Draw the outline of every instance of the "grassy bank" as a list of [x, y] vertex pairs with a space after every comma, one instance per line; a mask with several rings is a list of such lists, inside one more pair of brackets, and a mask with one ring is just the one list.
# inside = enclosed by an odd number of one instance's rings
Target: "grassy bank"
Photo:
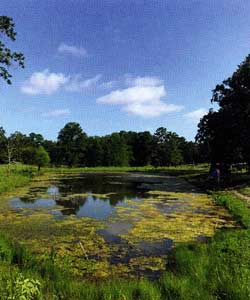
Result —
[[239, 198], [228, 191], [223, 191], [225, 192], [220, 192], [214, 193], [214, 199], [216, 203], [227, 208], [230, 212], [235, 218], [244, 228], [249, 229], [250, 227], [250, 209], [249, 204], [245, 201]]
[[21, 187], [25, 185], [31, 181], [33, 177], [37, 174], [36, 169], [35, 167], [31, 166], [27, 166], [17, 163], [18, 164], [13, 164], [9, 167], [8, 165], [0, 165], [0, 193], [7, 192], [14, 190], [16, 188]]

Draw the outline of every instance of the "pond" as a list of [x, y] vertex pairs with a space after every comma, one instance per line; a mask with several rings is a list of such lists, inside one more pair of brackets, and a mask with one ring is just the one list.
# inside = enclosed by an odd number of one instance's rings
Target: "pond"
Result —
[[51, 247], [56, 251], [58, 259], [57, 263], [61, 266], [70, 265], [72, 272], [84, 278], [100, 278], [114, 276], [146, 276], [157, 277], [167, 266], [168, 255], [178, 243], [187, 242], [200, 242], [205, 241], [214, 234], [216, 230], [223, 227], [228, 228], [236, 226], [234, 222], [226, 210], [215, 206], [209, 197], [182, 179], [178, 178], [155, 174], [129, 173], [83, 173], [79, 174], [53, 174], [48, 177], [33, 181], [28, 189], [23, 189], [17, 194], [7, 200], [8, 205], [4, 208], [0, 220], [0, 229], [7, 231], [11, 236], [29, 247], [38, 255], [50, 251]]
[[[96, 219], [108, 219], [115, 211], [116, 206], [121, 206], [125, 205], [126, 200], [130, 199], [135, 201], [142, 199], [144, 192], [137, 188], [137, 183], [127, 180], [126, 175], [88, 174], [84, 174], [80, 176], [66, 176], [48, 187], [41, 187], [31, 188], [28, 193], [21, 197], [15, 197], [10, 200], [10, 206], [13, 208], [32, 208], [47, 207], [48, 209], [52, 209], [56, 206], [61, 206], [60, 213], [63, 215], [75, 215], [78, 217], [84, 217], [84, 216]], [[39, 192], [42, 195], [40, 199]], [[53, 213], [53, 209], [49, 211]], [[58, 210], [56, 214], [58, 215]]]

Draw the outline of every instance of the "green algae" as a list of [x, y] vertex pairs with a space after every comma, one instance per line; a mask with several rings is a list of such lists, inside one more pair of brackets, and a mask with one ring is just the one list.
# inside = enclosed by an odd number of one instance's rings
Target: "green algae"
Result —
[[[30, 199], [41, 197], [45, 199], [50, 197], [45, 190], [53, 183], [60, 183], [61, 178], [65, 179], [65, 174], [48, 174], [35, 179], [25, 188], [20, 188], [14, 193], [6, 193], [1, 200], [0, 231], [4, 232], [14, 240], [28, 247], [32, 252], [41, 257], [51, 252], [55, 253], [55, 263], [62, 268], [67, 268], [75, 275], [81, 278], [96, 279], [120, 276], [124, 277], [138, 276], [138, 273], [163, 271], [166, 267], [167, 249], [157, 256], [153, 254], [145, 256], [139, 244], [141, 241], [153, 243], [167, 239], [172, 240], [174, 244], [193, 241], [202, 236], [209, 237], [213, 235], [217, 229], [224, 227], [228, 228], [236, 226], [225, 209], [216, 206], [209, 196], [201, 193], [183, 192], [171, 192], [159, 190], [150, 190], [144, 194], [144, 198], [138, 200], [128, 199], [124, 201], [124, 205], [116, 205], [115, 215], [106, 220], [97, 220], [85, 217], [65, 216], [61, 217], [53, 214], [46, 208], [31, 208], [9, 209], [7, 199], [11, 196], [30, 197]], [[99, 231], [118, 221], [128, 223], [132, 225], [128, 230], [117, 235], [120, 239], [119, 243], [107, 242]], [[90, 193], [80, 193], [78, 194], [69, 194], [61, 198], [61, 200], [70, 201], [74, 199], [83, 199], [89, 196], [102, 199], [107, 199], [115, 193], [100, 194]], [[83, 178], [78, 174], [68, 174], [66, 180]], [[63, 207], [55, 206], [52, 211], [61, 211]]]
[[143, 271], [148, 271], [146, 270], [155, 271], [164, 271], [166, 267], [166, 257], [157, 257], [151, 256], [149, 257], [143, 256], [140, 257], [132, 258], [129, 263], [129, 265], [130, 267], [138, 272], [138, 270]]
[[[147, 194], [159, 196], [154, 198], [147, 198], [143, 201], [127, 201], [128, 207], [119, 207], [117, 210], [117, 218], [120, 220], [129, 219], [133, 226], [129, 233], [121, 236], [122, 238], [133, 244], [137, 243], [141, 240], [153, 242], [161, 240], [165, 238], [171, 239], [176, 243], [192, 241], [201, 236], [211, 237], [217, 229], [224, 227], [228, 228], [235, 227], [235, 222], [231, 219], [229, 214], [225, 209], [215, 206], [211, 198], [204, 194], [197, 194], [179, 193], [156, 191], [152, 191]], [[172, 211], [171, 207], [177, 203], [181, 208], [184, 207], [186, 209], [178, 211], [175, 207]], [[173, 203], [173, 198], [178, 200]], [[161, 210], [157, 207], [161, 204]]]

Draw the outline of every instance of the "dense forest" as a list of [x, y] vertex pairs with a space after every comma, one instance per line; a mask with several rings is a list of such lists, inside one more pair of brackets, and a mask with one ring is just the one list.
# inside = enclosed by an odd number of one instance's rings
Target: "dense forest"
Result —
[[201, 149], [198, 144], [179, 136], [175, 133], [168, 131], [162, 127], [158, 128], [153, 135], [148, 131], [140, 132], [126, 131], [122, 131], [101, 137], [97, 136], [87, 136], [78, 123], [70, 122], [65, 125], [60, 131], [58, 135], [57, 141], [45, 140], [41, 134], [33, 133], [26, 135], [20, 132], [16, 132], [7, 137], [3, 128], [0, 128], [0, 163], [21, 162], [27, 164], [35, 164], [39, 166], [49, 163], [53, 166], [86, 166], [90, 167], [101, 166], [143, 166], [148, 165], [159, 166], [176, 165], [184, 163], [191, 164], [205, 161], [207, 158], [202, 153]]

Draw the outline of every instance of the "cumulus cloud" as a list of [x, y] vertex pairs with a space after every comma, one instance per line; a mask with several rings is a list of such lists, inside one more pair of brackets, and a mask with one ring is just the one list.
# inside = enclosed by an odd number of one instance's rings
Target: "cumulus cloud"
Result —
[[41, 114], [45, 117], [58, 117], [65, 116], [70, 114], [70, 110], [68, 109], [56, 109], [58, 110], [54, 110]]
[[35, 72], [31, 75], [29, 79], [24, 82], [21, 88], [22, 92], [29, 95], [50, 95], [62, 89], [71, 92], [79, 92], [93, 88], [97, 86], [102, 76], [100, 74], [90, 78], [84, 79], [83, 80], [82, 75], [67, 76], [62, 73], [53, 73], [46, 69], [46, 70], [39, 72]]
[[91, 78], [85, 79], [83, 79], [81, 75], [77, 75], [71, 78], [67, 85], [65, 87], [66, 90], [69, 91], [74, 92], [78, 92], [83, 90], [90, 89], [96, 86], [100, 80], [102, 76], [99, 74]]
[[21, 91], [26, 94], [32, 95], [36, 95], [41, 94], [50, 95], [56, 92], [57, 91], [69, 81], [69, 78], [62, 73], [55, 73], [51, 72], [47, 69], [41, 72], [34, 72], [28, 80], [24, 82], [23, 86], [21, 87]]
[[108, 94], [98, 98], [97, 101], [98, 103], [118, 105], [121, 105], [123, 110], [132, 114], [144, 117], [156, 117], [161, 115], [165, 113], [174, 112], [178, 112], [184, 108], [181, 106], [166, 103], [162, 101], [162, 98], [166, 96], [165, 88], [161, 80], [156, 77], [137, 77], [135, 78], [129, 78], [126, 83], [130, 85], [128, 88], [115, 90]]
[[61, 53], [69, 54], [76, 57], [84, 57], [88, 56], [87, 50], [85, 48], [81, 47], [77, 47], [72, 45], [68, 45], [64, 43], [61, 43], [58, 48], [58, 52]]
[[193, 122], [198, 123], [203, 116], [208, 113], [208, 110], [204, 108], [200, 108], [200, 109], [195, 110], [187, 113], [184, 115], [187, 120], [188, 118], [188, 120]]

